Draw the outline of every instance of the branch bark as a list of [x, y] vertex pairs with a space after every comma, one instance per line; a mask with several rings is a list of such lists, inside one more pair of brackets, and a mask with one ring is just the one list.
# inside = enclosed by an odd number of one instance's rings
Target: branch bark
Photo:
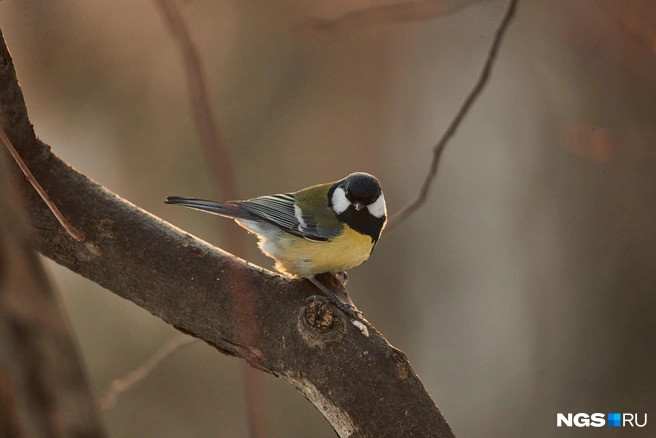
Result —
[[[307, 281], [286, 278], [243, 261], [194, 237], [127, 202], [69, 166], [53, 154], [48, 146], [36, 138], [29, 120], [8, 50], [2, 38], [0, 46], [0, 111], [7, 134], [26, 163], [70, 222], [85, 233], [87, 241], [80, 244], [65, 233], [30, 185], [26, 183], [17, 169], [11, 173], [19, 181], [30, 225], [33, 244], [41, 253], [143, 308], [182, 331], [205, 341], [223, 353], [245, 359], [251, 366], [284, 379], [298, 389], [326, 417], [340, 437], [454, 437], [451, 429], [401, 351], [391, 346], [383, 336], [368, 323], [370, 337], [365, 337], [336, 310], [320, 302], [306, 302], [306, 298], [317, 293]], [[252, 310], [247, 316], [258, 329], [259, 337], [244, 340], [235, 321], [234, 290], [254, 290]]]

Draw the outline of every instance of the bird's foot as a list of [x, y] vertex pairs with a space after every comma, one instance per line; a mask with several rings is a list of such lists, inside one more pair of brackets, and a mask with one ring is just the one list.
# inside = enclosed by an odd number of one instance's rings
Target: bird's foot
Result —
[[335, 292], [329, 289], [319, 281], [313, 277], [309, 277], [308, 280], [324, 293], [324, 295], [318, 295], [310, 296], [307, 301], [319, 300], [334, 305], [338, 309], [346, 314], [353, 319], [359, 319], [361, 314], [360, 312], [356, 310], [353, 306], [345, 302], [336, 295]]

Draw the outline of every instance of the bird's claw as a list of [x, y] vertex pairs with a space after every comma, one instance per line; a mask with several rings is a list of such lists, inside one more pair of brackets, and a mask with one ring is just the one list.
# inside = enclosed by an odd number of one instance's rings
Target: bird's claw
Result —
[[357, 310], [349, 304], [341, 300], [335, 295], [329, 296], [317, 295], [313, 295], [306, 299], [307, 302], [316, 301], [316, 300], [321, 301], [327, 304], [331, 304], [341, 311], [347, 315], [352, 319], [360, 319], [361, 312]]
[[341, 286], [346, 286], [346, 284], [348, 280], [348, 274], [346, 271], [342, 271], [335, 274], [335, 278], [343, 285]]

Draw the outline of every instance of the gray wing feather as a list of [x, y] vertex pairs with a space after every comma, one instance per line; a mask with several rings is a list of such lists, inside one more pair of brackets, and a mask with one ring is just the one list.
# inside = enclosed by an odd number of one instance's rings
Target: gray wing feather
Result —
[[301, 223], [296, 215], [295, 206], [295, 200], [293, 194], [282, 194], [278, 195], [265, 196], [244, 201], [233, 202], [253, 214], [271, 223], [280, 227], [291, 234], [313, 241], [326, 241], [331, 237], [339, 234], [340, 230], [320, 230], [307, 214], [302, 216], [303, 224]]

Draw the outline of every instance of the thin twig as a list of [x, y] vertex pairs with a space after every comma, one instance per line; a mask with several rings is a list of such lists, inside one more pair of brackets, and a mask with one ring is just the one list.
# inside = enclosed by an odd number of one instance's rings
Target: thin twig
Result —
[[6, 146], [12, 156], [28, 180], [38, 193], [62, 226], [70, 236], [80, 243], [86, 242], [86, 238], [84, 234], [71, 225], [63, 215], [55, 204], [50, 198], [33, 175], [18, 153], [2, 128], [0, 128], [0, 137]]
[[335, 36], [348, 34], [363, 30], [372, 25], [425, 21], [453, 14], [469, 6], [485, 0], [424, 0], [420, 1], [406, 2], [395, 4], [390, 4], [352, 11], [334, 19], [327, 19], [315, 17], [308, 17], [295, 26], [294, 30], [302, 34], [310, 36]]
[[119, 379], [114, 380], [110, 386], [103, 395], [100, 400], [100, 411], [106, 412], [112, 409], [116, 404], [119, 395], [147, 377], [151, 372], [176, 352], [187, 346], [188, 346], [200, 340], [184, 334], [174, 337], [161, 347], [148, 359], [123, 377]]
[[433, 180], [435, 179], [442, 154], [448, 142], [453, 136], [464, 118], [472, 106], [475, 101], [484, 89], [489, 79], [489, 77], [503, 39], [515, 13], [518, 0], [510, 0], [507, 7], [504, 15], [496, 31], [495, 36], [484, 65], [478, 80], [466, 98], [448, 127], [433, 149], [433, 158], [429, 169], [417, 198], [390, 217], [387, 227], [389, 229], [397, 225], [423, 206], [427, 198]]

